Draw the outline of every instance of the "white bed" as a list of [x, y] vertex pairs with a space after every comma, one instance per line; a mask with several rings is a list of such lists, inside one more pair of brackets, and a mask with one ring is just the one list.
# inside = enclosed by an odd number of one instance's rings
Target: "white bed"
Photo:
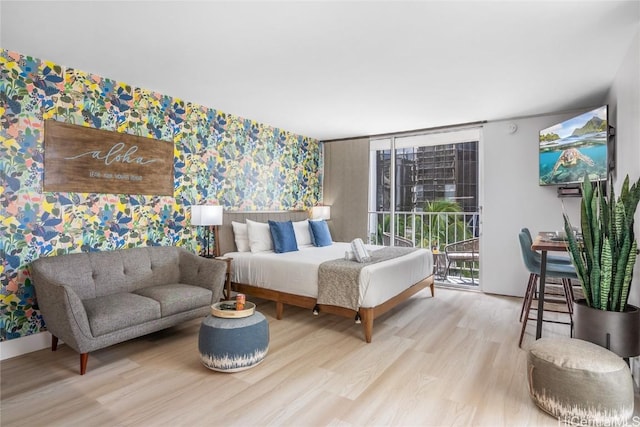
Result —
[[[289, 220], [298, 221], [306, 219], [306, 213], [302, 212], [254, 213], [226, 212], [218, 236], [221, 253], [233, 259], [231, 277], [233, 290], [276, 302], [276, 318], [281, 319], [285, 304], [306, 308], [314, 308], [326, 313], [354, 317], [362, 320], [366, 342], [371, 342], [374, 318], [397, 306], [424, 288], [430, 287], [432, 298], [434, 294], [433, 269], [433, 256], [429, 250], [419, 249], [400, 257], [368, 265], [362, 269], [359, 280], [359, 307], [357, 311], [338, 306], [317, 304], [318, 274], [319, 265], [326, 261], [342, 258], [350, 247], [350, 243], [336, 243], [323, 247], [301, 247], [298, 251], [285, 253], [265, 252], [238, 252], [235, 246], [231, 222], [243, 222], [247, 219], [260, 222]], [[382, 247], [366, 246], [372, 250]]]
[[[232, 282], [250, 284], [262, 288], [309, 297], [316, 298], [318, 293], [318, 266], [323, 262], [344, 257], [345, 251], [350, 250], [350, 244], [335, 242], [331, 246], [300, 248], [298, 251], [278, 254], [273, 252], [232, 252], [225, 255], [232, 258]], [[374, 307], [383, 303], [431, 274], [433, 270], [433, 259], [428, 250], [419, 249], [404, 256], [366, 266], [361, 270], [359, 282], [359, 306], [367, 308]], [[383, 247], [367, 245], [367, 250], [374, 251]]]

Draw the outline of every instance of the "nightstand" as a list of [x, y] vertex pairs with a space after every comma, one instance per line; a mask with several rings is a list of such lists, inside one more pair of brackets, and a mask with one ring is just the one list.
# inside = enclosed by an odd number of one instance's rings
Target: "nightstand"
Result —
[[223, 298], [225, 300], [230, 300], [231, 298], [231, 261], [234, 259], [230, 257], [219, 256], [221, 257], [216, 257], [215, 259], [226, 262], [227, 266], [225, 286], [225, 290]]

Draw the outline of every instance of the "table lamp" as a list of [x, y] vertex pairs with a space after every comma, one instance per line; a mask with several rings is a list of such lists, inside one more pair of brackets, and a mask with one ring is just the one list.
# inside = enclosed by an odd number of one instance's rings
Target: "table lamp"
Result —
[[330, 206], [327, 206], [324, 205], [320, 206], [316, 206], [312, 207], [311, 212], [311, 219], [320, 220], [329, 220], [330, 218]]
[[[219, 245], [217, 233], [217, 226], [222, 224], [223, 214], [223, 207], [216, 205], [191, 205], [191, 224], [197, 226], [204, 226], [205, 228], [204, 244], [200, 255], [204, 257], [211, 258], [219, 255]], [[213, 237], [212, 234], [212, 227], [213, 229]], [[211, 247], [213, 242], [213, 248]]]

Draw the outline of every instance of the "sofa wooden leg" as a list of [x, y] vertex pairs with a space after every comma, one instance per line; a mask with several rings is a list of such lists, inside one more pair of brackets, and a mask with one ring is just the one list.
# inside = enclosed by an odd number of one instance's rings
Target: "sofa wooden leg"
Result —
[[51, 345], [51, 349], [52, 351], [56, 351], [57, 349], [58, 341], [58, 337], [52, 335]]
[[86, 373], [86, 369], [88, 360], [88, 353], [81, 353], [80, 356], [80, 374], [83, 375]]

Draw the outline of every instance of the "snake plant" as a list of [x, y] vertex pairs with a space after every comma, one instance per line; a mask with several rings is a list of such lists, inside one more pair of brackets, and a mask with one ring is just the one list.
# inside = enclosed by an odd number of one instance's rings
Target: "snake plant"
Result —
[[612, 182], [608, 194], [604, 194], [599, 184], [593, 185], [586, 175], [582, 184], [581, 221], [582, 241], [578, 240], [573, 232], [573, 228], [566, 213], [563, 214], [570, 255], [579, 277], [586, 302], [589, 307], [609, 311], [624, 311], [627, 304], [633, 273], [633, 268], [636, 260], [638, 243], [634, 235], [634, 215], [640, 199], [640, 179], [629, 188], [629, 176], [627, 175], [622, 186], [620, 196], [616, 199]]

